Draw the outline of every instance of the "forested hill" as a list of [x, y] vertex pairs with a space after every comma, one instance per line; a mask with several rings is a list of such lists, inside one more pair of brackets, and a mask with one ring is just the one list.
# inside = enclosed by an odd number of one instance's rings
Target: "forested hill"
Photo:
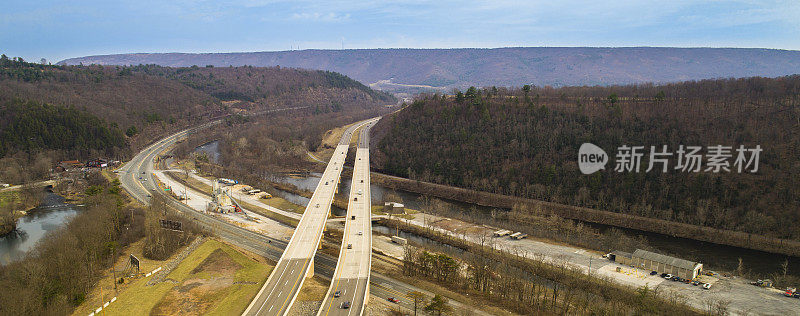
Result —
[[[773, 77], [800, 73], [800, 51], [777, 50], [773, 49], [637, 47], [617, 48], [568, 47], [521, 47], [517, 48], [477, 49], [468, 48], [454, 49], [367, 49], [345, 50], [311, 50], [268, 52], [191, 54], [187, 53], [121, 54], [82, 57], [63, 60], [61, 64], [76, 65], [80, 64], [123, 65], [153, 64], [176, 67], [213, 65], [219, 67], [250, 65], [257, 66], [277, 66], [336, 71], [367, 84], [388, 80], [392, 83], [463, 89], [469, 86], [521, 86], [526, 84], [560, 86], [629, 84], [649, 82], [661, 83], [703, 79], [760, 76]], [[404, 86], [381, 84], [385, 88], [404, 88]]]
[[17, 99], [0, 105], [0, 157], [4, 157], [7, 153], [21, 151], [30, 151], [36, 149], [53, 149], [62, 150], [73, 155], [84, 156], [92, 150], [105, 156], [112, 156], [126, 145], [124, 135], [117, 127], [109, 127], [106, 122], [89, 113], [70, 108], [42, 104], [32, 101], [25, 102]]
[[[47, 104], [46, 109], [66, 108], [92, 114], [105, 122], [103, 128], [125, 131], [127, 143], [123, 148], [136, 149], [168, 133], [226, 114], [244, 114], [274, 107], [308, 107], [307, 113], [326, 113], [362, 109], [379, 108], [396, 102], [393, 96], [369, 88], [358, 82], [338, 73], [287, 68], [227, 67], [218, 68], [206, 67], [171, 68], [152, 65], [128, 67], [116, 66], [63, 66], [41, 65], [2, 55], [0, 59], [0, 102], [9, 117], [14, 117], [14, 111], [25, 110], [25, 106]], [[62, 145], [47, 141], [21, 142], [9, 139], [0, 139], [4, 149], [0, 157], [19, 151], [29, 152], [41, 149], [62, 149]], [[119, 145], [115, 139], [112, 143], [101, 142], [99, 150], [106, 150]], [[118, 159], [125, 159], [125, 150], [115, 152]], [[85, 132], [72, 130], [66, 135], [76, 135]], [[81, 128], [77, 124], [61, 127]], [[69, 111], [70, 118], [79, 115]], [[85, 157], [56, 157], [61, 158], [89, 158]]]
[[[759, 78], [702, 81], [655, 86], [651, 85], [603, 87], [529, 88], [519, 90], [493, 89], [470, 89], [453, 97], [429, 96], [422, 98], [396, 114], [384, 118], [373, 129], [373, 167], [389, 174], [472, 189], [700, 225], [786, 238], [800, 239], [800, 135], [800, 75], [773, 79]], [[578, 168], [578, 149], [587, 141], [604, 149], [610, 158], [604, 169], [586, 176]], [[618, 149], [622, 146], [643, 146], [640, 171], [615, 171]], [[702, 163], [700, 171], [677, 169], [679, 145], [701, 147]], [[735, 164], [739, 145], [750, 149], [762, 147], [757, 173], [751, 173], [753, 165], [740, 173]], [[706, 171], [711, 165], [709, 146], [730, 146], [729, 171]], [[655, 162], [654, 170], [648, 171], [652, 145], [660, 152], [665, 144], [673, 155], [668, 157], [668, 171], [662, 172], [662, 163]]]

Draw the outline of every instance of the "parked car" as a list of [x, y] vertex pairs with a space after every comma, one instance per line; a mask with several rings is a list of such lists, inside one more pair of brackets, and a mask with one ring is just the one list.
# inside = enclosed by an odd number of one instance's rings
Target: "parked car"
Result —
[[659, 273], [657, 271], [653, 271], [649, 274], [652, 276], [652, 275], [656, 275]]
[[349, 309], [351, 305], [352, 304], [348, 301], [341, 303], [341, 308], [344, 309]]
[[674, 276], [670, 279], [673, 281], [680, 281], [681, 279], [681, 278], [677, 276]]
[[701, 283], [698, 281], [694, 281], [693, 280], [692, 285], [697, 286]]
[[667, 274], [663, 275], [663, 278], [668, 279], [668, 280], [673, 278], [674, 277], [670, 274]]
[[667, 277], [668, 274], [666, 273], [662, 273], [661, 272], [660, 277], [664, 278], [668, 278]]
[[399, 301], [399, 300], [393, 297], [389, 297], [387, 300], [390, 302], [394, 303], [398, 303]]
[[359, 231], [358, 234], [359, 236], [363, 235], [363, 231]]
[[703, 287], [703, 289], [709, 290], [711, 288], [711, 284], [709, 283], [704, 283], [702, 287]]

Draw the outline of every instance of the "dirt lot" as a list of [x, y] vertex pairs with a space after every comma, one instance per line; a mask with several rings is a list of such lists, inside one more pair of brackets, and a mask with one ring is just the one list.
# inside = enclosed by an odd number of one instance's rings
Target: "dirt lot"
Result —
[[[151, 286], [146, 285], [151, 277], [129, 280], [119, 291], [116, 301], [104, 309], [106, 315], [225, 315], [240, 314], [255, 295], [271, 271], [272, 265], [262, 258], [236, 249], [229, 245], [209, 238], [188, 256], [160, 282]], [[99, 306], [99, 298], [86, 303], [76, 310], [74, 315], [85, 315]], [[164, 262], [149, 262], [142, 260], [149, 272], [153, 265]], [[106, 301], [113, 296], [106, 295]]]

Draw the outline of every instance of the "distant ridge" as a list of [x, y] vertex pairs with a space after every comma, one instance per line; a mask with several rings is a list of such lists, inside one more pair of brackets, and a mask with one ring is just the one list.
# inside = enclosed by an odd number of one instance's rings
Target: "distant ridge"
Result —
[[800, 73], [800, 51], [748, 48], [670, 48], [648, 47], [598, 48], [588, 47], [523, 47], [484, 49], [465, 48], [457, 49], [386, 49], [318, 50], [229, 53], [151, 53], [104, 55], [66, 59], [59, 64], [81, 64], [123, 65], [156, 64], [164, 66], [227, 66], [231, 65], [274, 66], [329, 70], [342, 73], [366, 84], [382, 81], [397, 84], [432, 86], [445, 88], [474, 86], [520, 86], [525, 84], [561, 86], [586, 85], [608, 85], [652, 82], [659, 83], [716, 78], [763, 76], [774, 77]]

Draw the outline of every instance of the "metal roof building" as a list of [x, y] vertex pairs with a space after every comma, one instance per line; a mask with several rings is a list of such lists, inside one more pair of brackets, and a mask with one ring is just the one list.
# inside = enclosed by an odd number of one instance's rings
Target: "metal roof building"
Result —
[[612, 260], [622, 264], [627, 265], [646, 270], [655, 271], [662, 273], [667, 273], [675, 275], [685, 279], [693, 279], [701, 273], [703, 265], [700, 263], [639, 249], [631, 253], [619, 251], [612, 252]]

